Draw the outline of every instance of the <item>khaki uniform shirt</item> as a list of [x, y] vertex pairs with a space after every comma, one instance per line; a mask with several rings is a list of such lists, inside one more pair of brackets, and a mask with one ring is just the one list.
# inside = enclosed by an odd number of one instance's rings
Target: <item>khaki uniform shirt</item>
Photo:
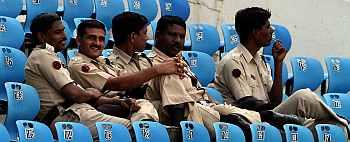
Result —
[[68, 84], [74, 81], [70, 77], [69, 73], [54, 51], [54, 47], [46, 43], [45, 47], [36, 47], [32, 52], [28, 58], [27, 62], [25, 66], [25, 77], [26, 83], [32, 86], [37, 90], [40, 97], [40, 102], [41, 104], [39, 113], [37, 118], [41, 119], [52, 109], [60, 104], [65, 102], [65, 98], [61, 95], [60, 90], [62, 88], [67, 84]]
[[232, 50], [221, 60], [217, 66], [216, 74], [214, 83], [209, 85], [219, 90], [223, 95], [227, 103], [231, 104], [244, 97], [251, 96], [255, 97], [257, 100], [261, 100], [267, 103], [270, 101], [269, 98], [268, 93], [271, 90], [273, 82], [270, 69], [267, 67], [259, 54], [252, 56], [246, 48], [240, 43], [237, 47]]
[[120, 70], [121, 73], [131, 73], [138, 72], [145, 69], [152, 67], [152, 64], [148, 58], [144, 53], [135, 53], [132, 57], [130, 56], [120, 49], [114, 46], [112, 54], [108, 57], [108, 58], [113, 66], [117, 69]]

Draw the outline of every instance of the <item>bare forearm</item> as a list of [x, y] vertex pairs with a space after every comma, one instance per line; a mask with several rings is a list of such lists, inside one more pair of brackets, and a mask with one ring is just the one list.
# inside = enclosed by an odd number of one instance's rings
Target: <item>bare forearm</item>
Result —
[[282, 68], [282, 63], [281, 61], [277, 61], [276, 63], [275, 61], [275, 65], [274, 78], [273, 84], [270, 94], [269, 92], [269, 97], [271, 101], [272, 104], [276, 106], [281, 103], [282, 99]]

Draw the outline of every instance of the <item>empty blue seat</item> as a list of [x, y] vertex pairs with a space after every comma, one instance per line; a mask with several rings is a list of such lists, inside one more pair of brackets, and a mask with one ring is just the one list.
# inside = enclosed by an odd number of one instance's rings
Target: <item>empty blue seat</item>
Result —
[[10, 142], [10, 137], [8, 132], [6, 128], [3, 124], [0, 124], [0, 135], [1, 133], [0, 137], [0, 141], [3, 142]]
[[182, 55], [188, 64], [191, 70], [196, 76], [201, 84], [201, 85], [206, 86], [211, 82], [214, 80], [215, 74], [215, 65], [214, 61], [211, 56], [208, 55], [208, 54], [196, 51], [186, 51], [182, 52]]
[[252, 135], [252, 142], [282, 142], [282, 140], [280, 132], [277, 128], [267, 123], [254, 123], [250, 125], [250, 127]]
[[57, 132], [58, 142], [93, 142], [91, 134], [89, 130], [89, 128], [82, 124], [73, 122], [58, 122], [54, 124]]
[[6, 92], [3, 84], [6, 82], [11, 82], [9, 81], [18, 82], [23, 82], [24, 80], [24, 69], [27, 58], [23, 52], [17, 49], [9, 47], [1, 46], [0, 47], [0, 85], [1, 83], [0, 87], [0, 99], [7, 99]]
[[158, 10], [157, 1], [155, 0], [127, 0], [128, 4], [129, 11], [138, 13], [145, 16], [148, 20], [149, 21], [153, 21], [157, 15]]
[[95, 0], [95, 4], [96, 18], [104, 23], [108, 31], [109, 30], [111, 29], [112, 22], [112, 18], [117, 15], [125, 11], [123, 0]]
[[17, 130], [16, 123], [17, 120], [33, 120], [39, 111], [40, 109], [40, 99], [36, 89], [29, 85], [15, 82], [6, 82], [5, 85], [6, 91], [7, 93], [8, 107], [6, 119], [4, 123], [8, 130], [12, 140], [16, 138], [17, 134]]
[[75, 27], [76, 28], [74, 24], [74, 18], [86, 18], [91, 16], [93, 12], [94, 7], [94, 3], [93, 0], [83, 0], [85, 1], [77, 0], [64, 0], [64, 13], [63, 18], [67, 23], [70, 28], [71, 31], [74, 31]]
[[18, 131], [19, 142], [54, 142], [53, 136], [49, 128], [49, 127], [42, 123], [34, 121], [24, 120], [17, 120], [16, 123]]
[[160, 7], [161, 11], [161, 16], [168, 15], [176, 16], [180, 17], [185, 21], [187, 20], [190, 14], [190, 9], [189, 2], [186, 0], [159, 0]]
[[1, 0], [0, 3], [0, 14], [1, 16], [5, 16], [15, 18], [19, 15], [22, 9], [23, 4], [23, 0]]
[[330, 107], [339, 115], [345, 118], [349, 121], [350, 119], [350, 96], [349, 94], [339, 93], [326, 93], [328, 94], [324, 94], [323, 96], [325, 100], [325, 103]]
[[21, 24], [20, 23], [20, 22], [13, 18], [2, 16], [0, 16], [0, 46], [7, 46], [19, 49], [22, 45], [24, 40], [24, 32]]
[[205, 125], [196, 122], [190, 121], [181, 121], [180, 124], [182, 132], [182, 136], [183, 142], [210, 142], [210, 137], [208, 131], [204, 126]]
[[137, 121], [132, 123], [132, 125], [135, 132], [136, 140], [138, 142], [170, 142], [169, 136], [165, 127], [161, 124], [157, 122], [143, 121]]
[[26, 19], [24, 27], [25, 32], [30, 32], [30, 26], [32, 22], [32, 21], [35, 17], [41, 13], [54, 13], [57, 11], [58, 5], [58, 0], [49, 0], [51, 1], [45, 0], [26, 0], [26, 10], [27, 12]]
[[191, 50], [194, 51], [199, 51], [210, 55], [211, 56], [219, 49], [220, 43], [219, 35], [215, 27], [211, 25], [205, 24], [192, 24], [188, 26], [189, 30], [190, 37], [191, 41]]
[[206, 90], [209, 96], [217, 102], [221, 104], [224, 104], [224, 99], [222, 95], [219, 91], [214, 88], [204, 87]]
[[285, 134], [287, 142], [314, 142], [314, 140], [313, 136], [311, 132], [307, 127], [293, 124], [286, 124], [282, 127], [284, 127]]
[[124, 125], [108, 122], [98, 122], [97, 121], [96, 126], [98, 132], [99, 142], [131, 142], [131, 137], [129, 133], [129, 131]]
[[310, 57], [294, 57], [290, 59], [293, 74], [292, 83], [292, 91], [290, 92], [294, 92], [300, 89], [309, 88], [313, 91], [317, 89], [321, 84], [323, 80], [324, 76], [323, 68], [322, 68], [321, 64], [317, 59]]
[[328, 84], [327, 93], [346, 93], [350, 91], [350, 77], [348, 74], [350, 71], [350, 59], [348, 58], [342, 57], [338, 57], [332, 56], [334, 57], [326, 57], [325, 60], [326, 65], [328, 74]]
[[347, 135], [345, 131], [344, 133], [344, 130], [338, 126], [330, 124], [319, 124], [315, 126], [317, 133], [317, 137], [319, 142], [347, 142]]
[[235, 125], [227, 123], [221, 122], [216, 122], [215, 121], [214, 126], [216, 137], [216, 142], [245, 142], [245, 137], [243, 132], [241, 128]]
[[286, 50], [287, 51], [289, 51], [291, 47], [292, 42], [290, 33], [286, 27], [280, 24], [274, 24], [270, 25], [274, 28], [274, 30], [272, 38], [271, 44], [265, 47], [264, 46], [263, 53], [265, 55], [272, 55], [272, 49], [273, 45], [276, 41], [277, 40], [281, 41], [282, 45]]
[[240, 42], [239, 36], [238, 35], [235, 29], [235, 26], [232, 24], [223, 24], [222, 23], [221, 28], [223, 34], [224, 42], [224, 52], [228, 52], [237, 46]]
[[76, 49], [68, 49], [67, 52], [67, 64], [69, 64], [69, 61], [73, 58], [75, 57], [78, 52], [78, 49], [74, 48]]

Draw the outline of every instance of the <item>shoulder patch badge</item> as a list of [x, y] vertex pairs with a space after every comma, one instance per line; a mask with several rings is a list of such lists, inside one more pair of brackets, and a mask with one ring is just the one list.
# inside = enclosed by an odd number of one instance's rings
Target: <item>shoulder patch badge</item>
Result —
[[242, 72], [238, 69], [233, 69], [232, 72], [232, 76], [236, 77], [236, 78], [240, 77], [241, 73]]
[[81, 68], [82, 71], [86, 73], [89, 72], [90, 68], [88, 65], [83, 65]]
[[58, 61], [54, 61], [52, 64], [54, 69], [59, 70], [61, 67], [62, 66], [60, 62]]

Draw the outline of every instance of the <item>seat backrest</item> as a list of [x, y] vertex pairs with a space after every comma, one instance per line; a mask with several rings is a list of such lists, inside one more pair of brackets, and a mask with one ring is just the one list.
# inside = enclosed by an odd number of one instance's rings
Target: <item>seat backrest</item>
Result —
[[131, 142], [131, 137], [129, 133], [129, 131], [124, 125], [108, 122], [98, 122], [97, 121], [96, 126], [98, 132], [99, 142]]
[[64, 13], [63, 18], [67, 23], [69, 26], [71, 31], [74, 31], [75, 27], [76, 28], [74, 24], [74, 18], [86, 18], [91, 16], [93, 12], [94, 7], [94, 3], [93, 0], [64, 0]]
[[210, 142], [210, 137], [208, 131], [203, 124], [197, 123], [198, 122], [188, 121], [181, 121], [180, 124], [182, 132], [182, 134], [183, 142]]
[[[23, 82], [24, 80], [24, 69], [27, 58], [23, 52], [17, 49], [9, 47], [1, 46], [0, 47], [0, 84], [4, 84], [6, 82], [11, 82], [9, 81], [18, 82]], [[7, 99], [4, 85], [0, 85], [0, 99]]]
[[90, 134], [89, 128], [88, 128], [82, 124], [73, 122], [58, 122], [54, 124], [57, 132], [58, 142], [93, 142], [91, 132]]
[[71, 49], [67, 50], [67, 64], [69, 64], [69, 61], [73, 58], [75, 57], [78, 52], [78, 49], [74, 48], [75, 49]]
[[198, 51], [209, 54], [211, 56], [219, 49], [220, 43], [219, 35], [215, 27], [211, 25], [205, 24], [192, 24], [187, 27], [189, 27], [189, 31], [191, 42], [191, 50], [194, 51]]
[[24, 120], [17, 120], [16, 123], [18, 131], [19, 141], [20, 142], [54, 142], [53, 136], [49, 128], [49, 127], [42, 123], [34, 121]]
[[177, 16], [182, 18], [185, 22], [187, 20], [190, 14], [190, 8], [188, 0], [159, 0], [160, 7], [161, 13], [162, 16], [167, 15]]
[[68, 46], [70, 42], [72, 37], [73, 31], [70, 30], [69, 26], [66, 21], [62, 20], [62, 22], [65, 28], [64, 31], [66, 35], [67, 40], [66, 41], [66, 48]]
[[318, 124], [315, 126], [317, 134], [318, 142], [347, 142], [347, 135], [345, 131], [344, 133], [344, 130], [338, 126], [330, 124]]
[[112, 22], [112, 18], [116, 15], [117, 15], [125, 11], [125, 7], [123, 1], [124, 0], [95, 0], [95, 4], [96, 18], [97, 19], [103, 22], [108, 30], [111, 29]]
[[229, 142], [227, 141], [234, 142], [245, 142], [245, 137], [243, 132], [241, 128], [235, 125], [227, 123], [221, 122], [216, 122], [215, 121], [214, 126], [216, 137], [216, 142]]
[[240, 42], [239, 37], [235, 29], [235, 28], [234, 24], [223, 24], [222, 23], [221, 28], [223, 34], [224, 42], [224, 52], [228, 52], [237, 46], [239, 43]]
[[207, 91], [208, 95], [217, 102], [221, 104], [224, 104], [224, 99], [222, 95], [219, 91], [214, 88], [204, 87]]
[[191, 70], [196, 76], [200, 82], [203, 86], [207, 86], [208, 84], [214, 80], [215, 74], [215, 63], [211, 56], [208, 55], [208, 54], [196, 51], [184, 51], [183, 50], [182, 55], [188, 64]]
[[111, 54], [112, 54], [113, 50], [114, 49], [104, 49], [102, 52], [102, 56], [106, 58]]
[[32, 21], [35, 17], [41, 13], [56, 13], [56, 12], [58, 8], [58, 0], [26, 0], [26, 11], [27, 9], [26, 19], [24, 27], [25, 32], [30, 32], [30, 26], [32, 22]]
[[327, 93], [323, 95], [326, 104], [339, 115], [345, 118], [349, 121], [350, 119], [350, 96], [349, 94], [341, 93]]
[[338, 57], [332, 56], [334, 57], [326, 57], [325, 60], [327, 70], [328, 74], [328, 86], [327, 93], [346, 93], [350, 91], [350, 77], [348, 74], [350, 70], [350, 59], [348, 58], [342, 57]]
[[280, 134], [279, 130], [275, 127], [267, 123], [254, 123], [250, 125], [251, 132], [252, 136], [252, 142], [282, 142], [281, 134]]
[[128, 2], [128, 7], [129, 11], [138, 13], [145, 16], [148, 20], [149, 22], [154, 20], [157, 15], [158, 11], [158, 7], [157, 2], [156, 0], [127, 0]]
[[0, 46], [7, 46], [19, 49], [22, 45], [24, 40], [24, 32], [21, 24], [20, 23], [20, 22], [13, 18], [2, 16], [0, 16]]
[[1, 0], [0, 3], [0, 15], [2, 16], [6, 16], [10, 17], [15, 18], [19, 15], [22, 9], [23, 4], [23, 0]]
[[36, 89], [29, 85], [15, 82], [7, 82], [5, 83], [6, 93], [7, 91], [8, 109], [6, 118], [5, 123], [4, 123], [8, 130], [12, 139], [15, 139], [16, 137], [17, 132], [16, 123], [17, 120], [33, 120], [38, 113], [40, 109], [40, 99]]
[[300, 89], [309, 88], [314, 91], [315, 90], [320, 86], [323, 80], [324, 76], [323, 68], [322, 68], [321, 64], [317, 59], [310, 57], [294, 57], [290, 59], [293, 75], [293, 87], [292, 92], [294, 92]]
[[293, 124], [286, 124], [282, 127], [284, 127], [285, 134], [287, 142], [314, 142], [313, 134], [312, 133], [307, 127]]
[[287, 51], [289, 51], [291, 47], [292, 41], [290, 33], [286, 27], [280, 24], [273, 24], [271, 25], [274, 29], [274, 32], [273, 32], [271, 44], [263, 48], [263, 54], [266, 55], [272, 55], [272, 49], [273, 45], [277, 40], [281, 41], [282, 45], [286, 50]]
[[1, 133], [0, 137], [0, 141], [3, 142], [10, 142], [10, 136], [6, 128], [3, 124], [0, 124], [0, 135]]
[[165, 127], [161, 124], [157, 122], [145, 121], [137, 121], [132, 123], [132, 125], [135, 132], [136, 140], [138, 142], [147, 142], [151, 141], [158, 142], [170, 142], [169, 136], [167, 131]]

